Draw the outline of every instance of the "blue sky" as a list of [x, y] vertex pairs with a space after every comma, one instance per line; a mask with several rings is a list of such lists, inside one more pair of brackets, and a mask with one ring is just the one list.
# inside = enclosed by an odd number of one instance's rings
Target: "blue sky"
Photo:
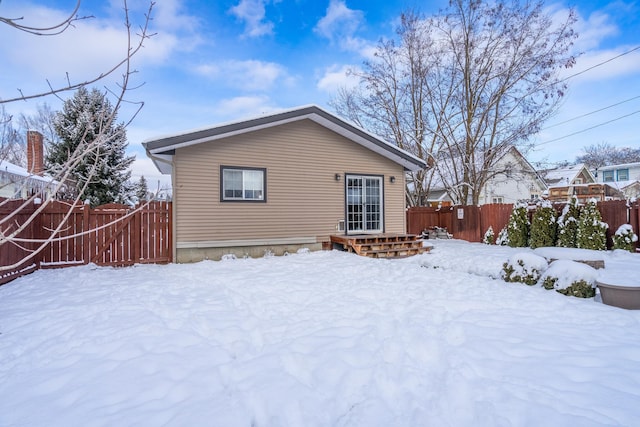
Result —
[[[166, 183], [169, 179], [160, 175], [146, 157], [140, 143], [145, 139], [301, 105], [314, 104], [327, 108], [338, 87], [353, 84], [343, 73], [350, 67], [357, 67], [369, 57], [380, 37], [393, 37], [395, 23], [401, 11], [415, 6], [428, 15], [447, 5], [447, 1], [353, 0], [157, 0], [150, 29], [157, 34], [145, 43], [145, 49], [134, 58], [135, 73], [132, 85], [144, 84], [128, 94], [127, 99], [133, 102], [144, 101], [144, 107], [128, 129], [129, 151], [137, 156], [133, 176], [145, 175], [152, 183]], [[575, 67], [565, 73], [570, 76], [592, 67], [596, 67], [569, 79], [570, 89], [559, 112], [533, 141], [540, 145], [527, 156], [530, 161], [573, 161], [584, 146], [605, 142], [620, 146], [640, 147], [640, 49], [611, 60], [640, 46], [640, 3], [631, 1], [547, 2], [549, 13], [562, 13], [567, 7], [574, 6], [580, 16], [576, 28], [580, 35], [575, 47], [582, 54]], [[125, 48], [122, 0], [83, 0], [80, 15], [94, 15], [93, 19], [81, 21], [61, 36], [42, 38], [19, 33], [5, 26], [0, 26], [0, 56], [2, 63], [0, 74], [0, 97], [6, 99], [18, 96], [17, 87], [27, 94], [47, 90], [47, 78], [54, 86], [64, 83], [67, 72], [72, 81], [79, 81], [106, 70], [121, 57]], [[27, 1], [23, 0], [1, 0], [0, 17], [23, 17], [26, 24], [55, 21], [73, 9], [76, 0]], [[53, 97], [29, 102], [18, 102], [5, 105], [11, 113], [32, 112], [36, 103], [46, 102], [57, 109], [61, 102]], [[149, 3], [145, 0], [128, 0], [133, 26], [138, 26]], [[105, 78], [97, 87], [116, 89], [120, 73]], [[130, 119], [132, 107], [126, 105], [120, 113], [120, 120]], [[599, 113], [592, 112], [620, 103]]]

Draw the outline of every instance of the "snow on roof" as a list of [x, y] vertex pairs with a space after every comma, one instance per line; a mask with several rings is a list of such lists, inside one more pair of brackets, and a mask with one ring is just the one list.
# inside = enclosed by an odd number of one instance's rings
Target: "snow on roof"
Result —
[[46, 177], [37, 175], [31, 173], [26, 169], [9, 162], [0, 159], [0, 173], [4, 172], [38, 181], [41, 181], [47, 183], [52, 183], [56, 182], [50, 177]]
[[572, 165], [566, 167], [546, 170], [541, 173], [547, 183], [550, 187], [571, 185], [577, 177], [583, 170], [590, 175], [591, 174], [583, 163]]
[[624, 180], [622, 181], [608, 181], [604, 183], [608, 185], [619, 190], [623, 190], [635, 184], [636, 184], [640, 185], [640, 181], [636, 180]]
[[623, 168], [640, 168], [640, 162], [634, 162], [632, 163], [619, 164], [611, 165], [601, 166], [597, 168], [598, 171], [609, 170], [611, 170]]

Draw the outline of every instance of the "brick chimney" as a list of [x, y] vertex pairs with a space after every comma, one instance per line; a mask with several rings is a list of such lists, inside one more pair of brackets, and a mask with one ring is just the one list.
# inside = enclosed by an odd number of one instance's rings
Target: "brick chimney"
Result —
[[43, 136], [40, 132], [31, 130], [27, 132], [27, 169], [29, 173], [36, 175], [42, 176], [44, 171], [44, 151]]

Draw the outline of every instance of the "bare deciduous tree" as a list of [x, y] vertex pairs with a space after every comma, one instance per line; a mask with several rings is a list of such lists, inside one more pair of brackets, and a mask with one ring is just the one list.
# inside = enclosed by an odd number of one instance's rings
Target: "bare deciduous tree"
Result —
[[4, 106], [0, 105], [0, 160], [6, 161], [15, 164], [22, 164], [25, 160], [25, 151], [23, 146], [23, 142], [20, 136], [19, 131], [14, 125], [12, 116], [7, 113]]
[[[131, 102], [126, 99], [126, 94], [132, 90], [130, 78], [137, 71], [132, 68], [131, 60], [143, 47], [145, 41], [154, 35], [148, 31], [154, 4], [151, 0], [141, 26], [136, 33], [132, 27], [127, 0], [123, 0], [125, 30], [127, 35], [127, 43], [124, 57], [107, 70], [90, 79], [81, 81], [73, 81], [67, 72], [67, 84], [54, 88], [47, 79], [48, 90], [31, 94], [25, 94], [19, 91], [19, 96], [11, 98], [0, 98], [0, 106], [7, 103], [45, 97], [53, 95], [58, 97], [63, 93], [72, 91], [92, 84], [112, 74], [121, 73], [121, 77], [116, 89], [105, 88], [105, 93], [109, 93], [114, 100], [111, 117], [100, 119], [107, 130], [114, 122], [122, 102]], [[19, 238], [20, 233], [42, 212], [50, 200], [36, 193], [23, 202], [22, 206], [0, 220], [0, 250], [9, 250], [14, 247], [26, 248], [26, 243], [34, 243], [33, 240]], [[87, 183], [96, 173], [100, 158], [108, 154], [107, 149], [110, 136], [105, 132], [89, 138], [83, 138], [64, 165], [51, 174], [52, 182], [55, 187], [54, 192], [59, 192], [71, 177], [71, 171], [79, 164], [85, 162], [87, 158], [97, 159], [87, 173]], [[45, 27], [35, 27], [22, 24], [22, 18], [12, 18], [0, 17], [0, 24], [4, 24], [36, 36], [54, 36], [70, 29], [77, 20], [91, 18], [87, 16], [81, 17], [75, 16], [80, 6], [80, 0], [78, 0], [72, 13], [64, 21]], [[11, 265], [0, 266], [0, 272], [13, 270], [32, 259], [50, 243], [58, 239], [67, 239], [77, 237], [76, 235], [60, 237], [63, 226], [71, 214], [71, 208], [57, 226], [50, 230], [47, 238], [36, 241], [35, 249], [30, 249], [23, 259]], [[36, 199], [43, 201], [27, 220], [17, 224], [15, 220], [17, 214], [27, 207], [33, 206]], [[138, 108], [124, 124], [123, 129], [132, 121], [143, 104], [139, 101]], [[80, 195], [69, 203], [70, 208], [82, 203]], [[45, 119], [44, 126], [51, 126]]]
[[380, 41], [374, 59], [364, 63], [363, 69], [352, 71], [360, 80], [360, 86], [354, 90], [341, 90], [333, 101], [333, 106], [338, 112], [426, 160], [432, 168], [409, 177], [408, 200], [410, 204], [419, 204], [425, 198], [434, 182], [445, 187], [452, 199], [461, 204], [477, 204], [484, 185], [496, 171], [491, 168], [510, 146], [526, 147], [527, 141], [556, 110], [567, 86], [559, 76], [559, 71], [574, 64], [575, 56], [569, 51], [576, 36], [572, 28], [576, 20], [573, 10], [569, 10], [561, 21], [555, 21], [545, 12], [544, 3], [471, 0], [452, 0], [447, 9], [432, 17], [426, 18], [411, 10], [401, 16], [397, 41]]
[[577, 157], [576, 161], [579, 163], [583, 163], [592, 168], [596, 168], [604, 166], [629, 163], [640, 162], [640, 148], [622, 147], [616, 147], [606, 142], [603, 142], [599, 144], [594, 144], [583, 148], [582, 150], [584, 154]]

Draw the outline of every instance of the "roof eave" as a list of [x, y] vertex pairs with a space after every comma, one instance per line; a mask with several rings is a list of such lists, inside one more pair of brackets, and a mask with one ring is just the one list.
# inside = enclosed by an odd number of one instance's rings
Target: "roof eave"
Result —
[[[419, 158], [386, 142], [362, 129], [316, 106], [309, 106], [261, 117], [227, 124], [220, 126], [148, 140], [142, 143], [150, 157], [168, 154], [176, 149], [229, 137], [305, 119], [309, 119], [403, 166], [405, 171], [418, 171], [427, 167], [426, 162]], [[158, 162], [153, 161], [159, 169]]]

